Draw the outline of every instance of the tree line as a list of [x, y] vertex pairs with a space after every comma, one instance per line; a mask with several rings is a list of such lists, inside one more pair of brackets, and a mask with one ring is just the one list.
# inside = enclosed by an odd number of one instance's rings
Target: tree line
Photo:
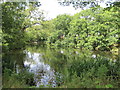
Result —
[[99, 6], [88, 8], [90, 9], [83, 10], [80, 12], [72, 16], [66, 14], [60, 15], [59, 15], [55, 18], [51, 20], [44, 20], [44, 12], [37, 11], [37, 7], [41, 4], [33, 2], [29, 4], [29, 7], [24, 1], [23, 3], [19, 2], [4, 2], [6, 3], [2, 3], [2, 30], [1, 34], [3, 34], [2, 39], [3, 51], [9, 50], [20, 49], [25, 48], [25, 46], [33, 42], [37, 42], [44, 41], [47, 46], [56, 47], [63, 47], [82, 48], [86, 48], [92, 50], [111, 50], [114, 46], [118, 46], [119, 42], [120, 24], [119, 25], [120, 20], [119, 16], [120, 16], [119, 10], [120, 10], [119, 2], [117, 2], [113, 4], [109, 7], [103, 8], [98, 5]]

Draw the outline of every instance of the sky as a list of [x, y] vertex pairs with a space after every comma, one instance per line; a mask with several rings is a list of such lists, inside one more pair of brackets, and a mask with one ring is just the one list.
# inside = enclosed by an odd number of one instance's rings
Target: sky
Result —
[[[82, 10], [80, 8], [76, 10], [72, 5], [68, 6], [62, 6], [56, 1], [58, 0], [39, 0], [41, 3], [42, 4], [39, 8], [40, 12], [42, 9], [44, 12], [44, 14], [47, 20], [48, 20], [55, 18], [57, 15], [61, 14], [65, 14], [74, 15], [74, 14], [79, 12]], [[102, 7], [106, 7], [106, 5], [102, 3], [100, 3], [101, 8]], [[105, 0], [103, 1], [107, 1], [109, 0]]]
[[57, 15], [62, 14], [67, 14], [74, 15], [76, 13], [81, 11], [81, 9], [79, 9], [75, 10], [72, 6], [73, 5], [69, 6], [64, 6], [58, 5], [60, 4], [56, 1], [58, 0], [38, 0], [40, 1], [42, 5], [40, 6], [39, 10], [43, 10], [45, 13], [46, 20], [47, 19], [52, 19], [56, 17]]
[[[44, 16], [47, 17], [44, 19], [48, 20], [52, 19], [61, 14], [65, 14], [74, 15], [76, 13], [80, 12], [81, 11], [80, 7], [79, 9], [75, 9], [72, 5], [68, 6], [61, 6], [58, 2], [57, 0], [37, 0], [41, 2], [41, 7], [40, 5], [39, 10], [44, 12]], [[100, 5], [103, 7], [107, 6], [106, 5], [102, 3]], [[108, 0], [103, 0], [106, 1], [110, 1]], [[28, 1], [30, 0], [25, 0]]]

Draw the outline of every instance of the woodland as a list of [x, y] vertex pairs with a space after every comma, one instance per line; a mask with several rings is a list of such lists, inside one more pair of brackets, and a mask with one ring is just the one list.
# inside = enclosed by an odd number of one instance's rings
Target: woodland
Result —
[[[13, 64], [10, 63], [10, 59], [12, 62], [12, 55], [10, 52], [25, 50], [30, 47], [34, 49], [29, 49], [31, 52], [35, 51], [41, 53], [38, 49], [35, 49], [33, 47], [44, 45], [47, 49], [45, 58], [47, 63], [58, 72], [64, 74], [62, 79], [56, 77], [58, 84], [54, 87], [59, 88], [120, 88], [120, 59], [119, 55], [120, 37], [120, 2], [117, 1], [106, 3], [107, 7], [105, 8], [99, 6], [96, 0], [87, 0], [83, 2], [79, 0], [78, 1], [74, 0], [72, 2], [68, 2], [65, 0], [64, 2], [60, 1], [58, 3], [64, 7], [73, 4], [73, 8], [82, 8], [82, 11], [73, 15], [64, 14], [60, 15], [53, 19], [49, 20], [45, 20], [44, 12], [37, 9], [41, 6], [41, 2], [29, 2], [29, 6], [27, 2], [4, 2], [0, 3], [2, 10], [2, 27], [0, 31], [0, 37], [2, 49], [2, 63], [3, 67], [2, 71], [3, 77], [3, 88], [36, 88], [35, 85], [31, 84], [31, 79], [27, 79], [33, 77], [33, 74], [29, 74], [28, 72], [16, 73], [13, 69]], [[64, 60], [60, 59], [54, 51], [51, 51], [51, 49], [57, 50], [63, 48], [72, 52], [74, 48], [74, 50], [82, 51], [86, 51], [82, 56], [78, 55], [73, 58], [74, 54], [68, 54], [66, 51], [66, 54], [62, 53], [66, 58]], [[91, 58], [89, 57], [93, 51], [108, 52], [112, 53], [112, 55], [116, 57], [111, 59], [104, 57], [99, 56], [96, 58]], [[90, 8], [84, 9], [88, 4]], [[47, 61], [48, 58], [51, 58], [51, 62]], [[18, 54], [15, 59], [20, 58]], [[42, 85], [38, 88], [45, 88]], [[48, 85], [49, 88], [52, 88], [52, 85]], [[8, 56], [5, 55], [10, 55]]]

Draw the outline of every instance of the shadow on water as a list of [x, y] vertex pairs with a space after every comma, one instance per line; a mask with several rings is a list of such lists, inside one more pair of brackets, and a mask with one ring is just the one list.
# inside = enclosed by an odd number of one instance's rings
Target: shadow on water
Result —
[[[39, 86], [46, 87], [57, 87], [63, 84], [65, 80], [67, 80], [68, 79], [63, 77], [65, 76], [69, 76], [67, 72], [72, 68], [74, 72], [76, 68], [74, 70], [74, 66], [73, 68], [71, 67], [75, 65], [74, 64], [78, 65], [78, 63], [77, 62], [85, 58], [94, 58], [92, 59], [99, 57], [99, 56], [103, 56], [109, 59], [115, 60], [113, 61], [116, 62], [117, 58], [117, 56], [110, 54], [112, 53], [101, 52], [103, 53], [98, 52], [82, 51], [78, 49], [49, 49], [45, 47], [41, 46], [40, 47], [36, 46], [31, 46], [26, 49], [27, 50], [21, 51], [17, 51], [6, 53], [4, 54], [2, 58], [4, 59], [2, 61], [3, 65], [3, 73], [5, 73], [7, 68], [8, 70], [9, 68], [9, 73], [14, 73], [12, 72], [19, 74], [22, 78], [25, 74], [24, 82], [30, 86], [41, 87]], [[3, 76], [3, 84], [4, 88], [6, 84], [5, 84], [7, 80], [4, 80], [7, 76]], [[32, 74], [32, 77], [28, 77], [31, 76], [28, 74]], [[26, 71], [27, 73], [27, 74], [25, 73]], [[10, 84], [9, 82], [8, 84]], [[21, 74], [22, 73], [24, 74]]]

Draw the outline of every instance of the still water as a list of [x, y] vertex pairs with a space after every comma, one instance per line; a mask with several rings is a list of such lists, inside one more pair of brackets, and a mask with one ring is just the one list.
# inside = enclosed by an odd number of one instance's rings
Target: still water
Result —
[[24, 65], [25, 67], [29, 67], [29, 72], [35, 73], [34, 74], [34, 80], [36, 84], [37, 87], [41, 86], [39, 85], [44, 85], [46, 88], [46, 86], [51, 84], [53, 88], [54, 87], [56, 86], [55, 74], [54, 71], [55, 73], [54, 69], [51, 68], [50, 65], [44, 63], [44, 59], [42, 58], [43, 54], [34, 52], [35, 53], [28, 52], [30, 51], [25, 51], [26, 55], [26, 60], [25, 58]]
[[[93, 58], [93, 59], [98, 57], [99, 56], [103, 56], [109, 59], [115, 60], [113, 61], [116, 62], [116, 57], [118, 57], [114, 55], [109, 52], [105, 52], [99, 53], [101, 52], [82, 51], [78, 49], [49, 49], [45, 47], [41, 46], [32, 46], [30, 47], [29, 47], [25, 50], [18, 51], [14, 51], [7, 53], [3, 55], [3, 71], [6, 67], [7, 68], [13, 71], [18, 74], [18, 73], [22, 73], [24, 71], [28, 71], [28, 72], [33, 74], [33, 75], [32, 83], [35, 83], [30, 86], [33, 86], [39, 87], [40, 86], [47, 87], [49, 86], [54, 87], [58, 86], [63, 83], [64, 75], [66, 75], [65, 71], [65, 67], [70, 67], [68, 63], [71, 63], [72, 60], [79, 60], [79, 58], [83, 57]], [[29, 85], [31, 83], [30, 81]]]

